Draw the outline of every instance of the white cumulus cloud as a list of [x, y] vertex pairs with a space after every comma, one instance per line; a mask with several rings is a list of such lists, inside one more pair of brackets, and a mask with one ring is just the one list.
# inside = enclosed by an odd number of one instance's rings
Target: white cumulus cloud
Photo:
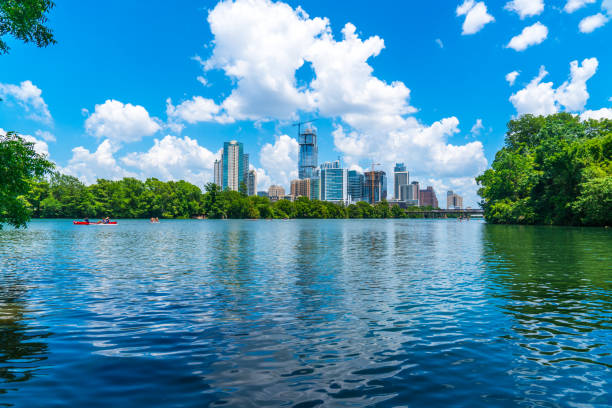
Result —
[[183, 121], [192, 124], [200, 122], [209, 122], [230, 123], [234, 120], [226, 115], [219, 115], [221, 107], [216, 104], [213, 99], [204, 98], [200, 96], [196, 96], [189, 100], [185, 101], [174, 107], [170, 98], [166, 100], [167, 106], [166, 112], [169, 119], [174, 120]]
[[56, 140], [55, 136], [49, 131], [40, 130], [36, 130], [38, 131], [35, 131], [35, 135], [45, 141], [50, 142], [55, 142]]
[[28, 114], [28, 118], [37, 121], [48, 124], [52, 122], [52, 118], [47, 105], [42, 97], [42, 90], [35, 85], [31, 81], [27, 80], [17, 85], [0, 83], [0, 98], [15, 102], [25, 110]]
[[548, 28], [544, 25], [539, 22], [537, 22], [530, 26], [524, 28], [520, 34], [512, 38], [508, 44], [506, 48], [511, 48], [517, 51], [522, 51], [530, 46], [540, 44], [547, 38], [548, 34]]
[[118, 163], [114, 156], [118, 149], [111, 140], [106, 139], [98, 146], [96, 151], [92, 152], [81, 146], [72, 149], [73, 154], [67, 165], [59, 170], [63, 173], [74, 176], [87, 184], [93, 184], [99, 179], [109, 179], [113, 180], [120, 179], [124, 177], [135, 177], [137, 174], [124, 170]]
[[186, 136], [182, 138], [170, 135], [166, 135], [162, 140], [155, 139], [152, 147], [147, 152], [133, 152], [122, 158], [121, 162], [127, 166], [138, 170], [141, 178], [155, 177], [164, 180], [186, 180], [201, 187], [212, 180], [213, 165], [216, 157], [213, 152], [199, 145], [198, 141]]
[[515, 82], [517, 77], [518, 77], [519, 73], [518, 71], [513, 71], [507, 74], [506, 73], [505, 80], [510, 84], [508, 85], [513, 86]]
[[581, 8], [589, 4], [595, 3], [596, 0], [568, 0], [564, 7], [564, 11], [568, 13], [572, 13]]
[[484, 2], [476, 2], [473, 0], [465, 0], [461, 5], [457, 7], [456, 12], [457, 16], [466, 15], [462, 28], [462, 35], [467, 35], [474, 34], [481, 30], [485, 25], [495, 20], [494, 17], [487, 12], [487, 8]]
[[505, 9], [515, 12], [519, 15], [521, 19], [532, 16], [541, 14], [544, 9], [544, 0], [512, 0], [505, 5]]
[[598, 110], [587, 110], [583, 112], [580, 116], [581, 120], [586, 121], [584, 120], [592, 119], [596, 120], [603, 119], [607, 119], [612, 120], [612, 108], [602, 108]]
[[608, 17], [601, 13], [597, 13], [597, 14], [586, 17], [580, 21], [579, 26], [579, 30], [583, 33], [591, 33], [596, 29], [601, 27], [607, 23], [609, 19]]
[[157, 120], [150, 117], [146, 109], [139, 105], [125, 104], [116, 100], [108, 100], [103, 104], [95, 105], [95, 111], [85, 120], [85, 128], [88, 133], [97, 138], [107, 138], [114, 142], [123, 142], [127, 143], [141, 140], [143, 137], [152, 135], [159, 131], [161, 127]]
[[577, 60], [570, 63], [570, 80], [565, 82], [556, 89], [553, 86], [553, 82], [541, 82], [548, 73], [543, 66], [540, 69], [539, 75], [532, 80], [526, 87], [511, 95], [510, 101], [514, 106], [518, 115], [530, 113], [537, 115], [545, 115], [557, 113], [562, 107], [569, 111], [582, 111], [589, 97], [587, 90], [586, 82], [595, 74], [598, 66], [598, 61], [596, 58], [584, 59], [580, 65]]
[[259, 155], [259, 159], [262, 169], [257, 169], [258, 183], [258, 187], [261, 189], [267, 188], [270, 183], [280, 184], [287, 190], [291, 180], [298, 178], [297, 165], [299, 146], [297, 141], [287, 135], [281, 135], [275, 140], [274, 144], [266, 143], [261, 149]]

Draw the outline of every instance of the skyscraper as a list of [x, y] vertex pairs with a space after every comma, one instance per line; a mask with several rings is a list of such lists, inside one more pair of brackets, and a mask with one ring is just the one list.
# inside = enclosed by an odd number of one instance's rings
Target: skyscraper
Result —
[[364, 200], [364, 187], [365, 179], [364, 175], [355, 170], [348, 170], [348, 193], [350, 202], [355, 203]]
[[447, 193], [447, 209], [462, 209], [463, 207], [463, 199], [460, 195], [456, 194], [451, 190], [450, 189]]
[[278, 185], [271, 185], [268, 190], [268, 195], [271, 200], [275, 201], [280, 199], [284, 197], [285, 195], [285, 191], [283, 187]]
[[221, 159], [219, 159], [215, 160], [214, 165], [214, 184], [215, 184], [220, 187], [223, 188], [223, 161], [221, 156]]
[[256, 195], [257, 187], [257, 178], [255, 170], [251, 170], [248, 172], [247, 181], [247, 194], [248, 196], [252, 196]]
[[405, 201], [406, 197], [402, 196], [402, 191], [401, 186], [409, 184], [409, 174], [405, 167], [404, 163], [396, 163], [394, 170], [394, 197], [396, 200]]
[[423, 206], [430, 206], [434, 208], [438, 208], [438, 201], [434, 190], [432, 186], [426, 186], [428, 187], [424, 190], [420, 190], [420, 205]]
[[347, 203], [348, 199], [348, 174], [347, 170], [340, 167], [340, 161], [334, 161], [321, 164], [319, 177], [320, 181], [320, 199], [324, 201], [330, 201], [340, 203]]
[[218, 185], [224, 190], [228, 189], [230, 190], [239, 191], [242, 183], [247, 183], [248, 175], [248, 154], [243, 154], [243, 144], [236, 141], [225, 142], [223, 147], [222, 156], [219, 160], [215, 160], [214, 167], [214, 183]]
[[298, 170], [298, 175], [299, 179], [313, 178], [315, 170], [317, 166], [318, 156], [317, 137], [316, 130], [309, 128], [305, 128], [299, 135], [298, 141], [300, 147], [299, 151]]
[[310, 183], [311, 179], [297, 179], [291, 181], [290, 195], [294, 197], [294, 198], [299, 197], [306, 197], [310, 198]]
[[383, 171], [371, 171], [365, 172], [364, 195], [364, 200], [371, 204], [374, 204], [387, 199], [387, 188], [386, 173]]

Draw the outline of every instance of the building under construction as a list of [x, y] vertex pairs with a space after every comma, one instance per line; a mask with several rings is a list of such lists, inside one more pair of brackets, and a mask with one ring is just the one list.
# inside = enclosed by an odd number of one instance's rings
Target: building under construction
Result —
[[298, 175], [299, 179], [310, 179], [314, 177], [318, 162], [318, 156], [317, 137], [316, 130], [309, 127], [299, 131], [298, 143], [300, 147], [299, 151], [298, 168]]
[[380, 171], [365, 171], [364, 194], [364, 200], [371, 204], [374, 204], [387, 199], [387, 189], [386, 172], [378, 170]]

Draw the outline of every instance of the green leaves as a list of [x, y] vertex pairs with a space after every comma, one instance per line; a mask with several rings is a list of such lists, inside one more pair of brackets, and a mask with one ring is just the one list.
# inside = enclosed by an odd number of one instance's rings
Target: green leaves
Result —
[[491, 168], [475, 179], [481, 187], [478, 192], [483, 199], [482, 207], [487, 221], [497, 223], [553, 224], [568, 225], [610, 225], [610, 218], [604, 215], [609, 212], [608, 187], [612, 179], [611, 155], [612, 151], [612, 121], [608, 120], [582, 122], [576, 117], [566, 112], [545, 117], [528, 115], [509, 122], [505, 146], [497, 154]]
[[10, 35], [27, 43], [31, 42], [35, 43], [38, 47], [45, 47], [56, 42], [50, 29], [44, 25], [47, 21], [47, 14], [55, 5], [53, 1], [49, 0], [0, 0], [0, 54], [4, 54], [9, 51], [9, 47], [2, 38], [6, 35]]
[[28, 202], [22, 197], [29, 192], [34, 179], [39, 179], [52, 170], [53, 164], [34, 150], [34, 144], [26, 141], [13, 132], [9, 132], [4, 136], [0, 136], [0, 229], [3, 223], [7, 223], [16, 227], [23, 227], [30, 218], [30, 212], [28, 208]]

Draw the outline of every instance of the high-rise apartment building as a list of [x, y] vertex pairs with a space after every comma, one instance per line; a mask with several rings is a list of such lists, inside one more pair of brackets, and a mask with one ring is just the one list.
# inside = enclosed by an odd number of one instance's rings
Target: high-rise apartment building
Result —
[[348, 198], [350, 203], [355, 203], [364, 200], [364, 187], [365, 179], [364, 175], [355, 170], [348, 170]]
[[251, 170], [248, 172], [247, 179], [247, 194], [248, 196], [252, 196], [256, 195], [257, 191], [257, 176], [255, 170]]
[[371, 204], [374, 204], [387, 199], [387, 188], [386, 173], [383, 171], [371, 171], [365, 172], [364, 195], [364, 200]]
[[451, 190], [450, 189], [447, 193], [447, 209], [462, 209], [463, 207], [463, 199], [460, 195], [456, 194]]
[[235, 191], [240, 191], [242, 183], [248, 184], [249, 170], [249, 155], [243, 153], [243, 144], [236, 141], [224, 142], [221, 158], [214, 161], [214, 182], [224, 190], [228, 189]]
[[311, 193], [310, 192], [310, 185], [311, 179], [299, 179], [291, 181], [291, 186], [290, 195], [295, 198], [296, 197], [306, 197], [310, 198]]
[[299, 146], [298, 173], [299, 179], [313, 178], [317, 165], [318, 158], [317, 135], [315, 129], [307, 128], [300, 132], [298, 139]]
[[321, 185], [319, 177], [319, 170], [315, 171], [315, 178], [310, 179], [310, 199], [313, 200], [320, 200], [321, 198], [321, 191], [320, 187]]
[[414, 181], [402, 188], [404, 197], [405, 197], [404, 201], [410, 206], [420, 206], [420, 198], [419, 181]]
[[276, 185], [271, 185], [268, 190], [268, 195], [271, 200], [278, 200], [284, 197], [285, 195], [285, 190], [282, 186]]
[[348, 170], [340, 167], [340, 161], [321, 163], [319, 174], [320, 186], [320, 200], [341, 203], [348, 203]]
[[438, 201], [434, 190], [432, 186], [426, 186], [428, 187], [424, 190], [420, 190], [420, 205], [423, 206], [430, 206], [434, 208], [438, 208]]
[[405, 167], [404, 163], [396, 163], [394, 170], [394, 197], [396, 200], [405, 201], [406, 197], [402, 196], [402, 186], [409, 184], [409, 174]]
[[214, 165], [214, 184], [215, 184], [220, 187], [223, 188], [223, 161], [221, 156], [221, 159], [219, 159], [215, 160]]

